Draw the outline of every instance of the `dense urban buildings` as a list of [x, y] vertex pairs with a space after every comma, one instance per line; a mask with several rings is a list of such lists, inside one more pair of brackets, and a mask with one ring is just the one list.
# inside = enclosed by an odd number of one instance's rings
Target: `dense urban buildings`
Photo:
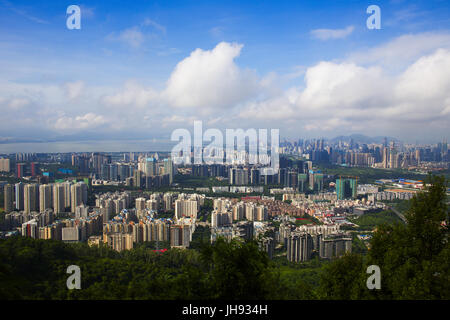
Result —
[[[13, 174], [21, 182], [1, 184], [5, 217], [2, 229], [35, 238], [59, 240], [69, 242], [87, 241], [90, 245], [106, 245], [118, 251], [127, 250], [146, 242], [178, 248], [188, 248], [199, 225], [208, 228], [212, 244], [219, 236], [228, 239], [258, 239], [261, 248], [271, 257], [279, 255], [279, 250], [284, 250], [286, 259], [296, 263], [306, 262], [316, 255], [322, 259], [333, 259], [351, 251], [353, 238], [339, 227], [350, 224], [348, 216], [360, 216], [386, 209], [384, 201], [407, 200], [423, 187], [423, 180], [378, 178], [374, 184], [359, 184], [359, 176], [329, 175], [319, 167], [321, 163], [342, 164], [343, 168], [356, 166], [392, 169], [402, 166], [421, 171], [422, 166], [438, 168], [444, 164], [448, 167], [448, 151], [446, 142], [430, 148], [385, 141], [382, 145], [319, 139], [280, 143], [280, 169], [273, 175], [263, 175], [260, 166], [245, 163], [246, 156], [239, 154], [244, 162], [237, 164], [174, 165], [171, 158], [157, 153], [87, 153], [50, 155], [32, 154], [18, 154], [1, 158], [1, 169], [4, 174]], [[212, 179], [214, 185], [191, 188], [187, 185], [178, 186], [185, 179]], [[91, 189], [100, 187], [117, 188], [129, 188], [129, 191], [95, 192]], [[49, 171], [46, 162], [60, 163], [56, 171]], [[313, 224], [302, 225], [297, 223], [309, 219], [316, 219]], [[70, 163], [71, 167], [64, 168], [64, 163]], [[208, 201], [212, 205], [205, 211]], [[164, 188], [170, 191], [158, 192]]]

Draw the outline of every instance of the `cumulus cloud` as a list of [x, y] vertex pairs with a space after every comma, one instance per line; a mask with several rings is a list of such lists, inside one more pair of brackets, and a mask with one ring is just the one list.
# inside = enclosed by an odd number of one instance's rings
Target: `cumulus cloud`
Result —
[[249, 70], [244, 70], [238, 67], [234, 61], [240, 54], [243, 45], [234, 43], [221, 42], [212, 50], [195, 49], [190, 56], [179, 62], [168, 80], [166, 89], [163, 93], [164, 98], [174, 107], [193, 107], [206, 109], [228, 108], [238, 103], [243, 102], [257, 91], [259, 84], [255, 73]]
[[401, 99], [413, 102], [414, 101], [421, 102], [431, 100], [436, 100], [436, 102], [442, 102], [445, 98], [450, 97], [450, 50], [444, 49], [439, 49], [433, 54], [422, 57], [413, 64], [399, 77], [395, 96]]
[[[37, 131], [43, 123], [57, 132], [81, 132], [94, 127], [99, 132], [135, 130], [148, 133], [152, 130], [170, 136], [170, 130], [181, 126], [189, 128], [193, 120], [199, 119], [204, 121], [205, 126], [255, 128], [280, 128], [282, 135], [300, 136], [304, 134], [321, 135], [323, 131], [333, 135], [355, 132], [378, 135], [395, 135], [400, 138], [423, 136], [434, 137], [448, 133], [450, 118], [450, 50], [444, 34], [428, 34], [428, 41], [422, 33], [415, 37], [409, 35], [400, 37], [378, 47], [366, 50], [366, 57], [360, 52], [346, 57], [342, 60], [321, 61], [311, 66], [302, 66], [300, 72], [294, 68], [289, 74], [279, 76], [274, 73], [258, 76], [256, 72], [241, 67], [236, 63], [244, 47], [240, 44], [222, 42], [210, 50], [197, 49], [178, 63], [169, 76], [165, 87], [157, 89], [142, 84], [135, 80], [126, 81], [121, 88], [107, 87], [92, 87], [82, 81], [75, 81], [58, 85], [39, 85], [3, 83], [0, 87], [0, 108], [5, 121], [4, 131], [26, 127]], [[405, 41], [426, 41], [401, 63], [394, 67], [385, 60], [400, 61], [405, 54], [398, 46]], [[281, 84], [286, 76], [297, 84], [290, 88], [284, 88]], [[387, 48], [384, 53], [379, 48]], [[433, 133], [428, 132], [431, 125]]]
[[311, 30], [310, 35], [314, 38], [321, 40], [340, 39], [346, 38], [348, 36], [354, 31], [354, 26], [347, 26], [346, 28], [340, 29], [319, 29]]
[[379, 93], [387, 83], [382, 74], [382, 70], [377, 67], [365, 68], [349, 63], [320, 62], [319, 64], [308, 69], [305, 76], [305, 88], [299, 97], [298, 103], [307, 108], [311, 109], [332, 108], [358, 106], [363, 107], [379, 95]]
[[357, 130], [379, 132], [381, 127], [391, 127], [389, 129], [411, 134], [426, 133], [428, 125], [433, 124], [433, 129], [443, 133], [450, 124], [449, 104], [450, 97], [450, 49], [437, 49], [433, 53], [421, 57], [397, 74], [388, 73], [381, 65], [361, 66], [354, 63], [323, 61], [307, 69], [304, 80], [304, 88], [291, 88], [284, 96], [249, 104], [240, 113], [240, 117], [245, 118], [255, 115], [267, 119], [279, 119], [281, 123], [297, 119], [298, 130], [314, 131], [344, 129], [348, 131]]
[[404, 66], [411, 63], [424, 55], [430, 54], [439, 48], [445, 48], [450, 49], [450, 33], [446, 32], [423, 32], [425, 33], [403, 35], [395, 38], [382, 45], [366, 50], [358, 51], [350, 54], [347, 60], [360, 64], [375, 64], [384, 65], [389, 67], [396, 66]]

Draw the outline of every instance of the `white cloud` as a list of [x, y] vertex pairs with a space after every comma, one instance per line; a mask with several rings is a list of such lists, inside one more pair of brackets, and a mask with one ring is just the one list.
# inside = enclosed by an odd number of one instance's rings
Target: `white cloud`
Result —
[[[383, 134], [386, 129], [406, 137], [429, 134], [429, 125], [433, 126], [434, 134], [447, 132], [450, 124], [450, 50], [438, 49], [432, 53], [419, 58], [398, 74], [393, 74], [380, 65], [364, 67], [355, 63], [322, 61], [306, 70], [304, 88], [292, 88], [280, 96], [248, 104], [238, 113], [242, 119], [257, 119], [274, 122], [288, 131], [300, 134], [301, 130], [317, 132], [334, 130], [334, 134], [356, 132]], [[295, 126], [288, 125], [296, 118]]]
[[166, 27], [148, 18], [146, 18], [142, 24], [144, 26], [151, 26], [158, 30], [164, 34], [166, 33]]
[[396, 95], [398, 98], [407, 100], [413, 102], [420, 102], [430, 100], [435, 100], [442, 102], [446, 97], [450, 97], [450, 50], [440, 49], [431, 55], [422, 57], [413, 64], [399, 77], [396, 89]]
[[72, 130], [81, 129], [94, 128], [107, 122], [105, 118], [101, 115], [99, 115], [92, 113], [88, 113], [81, 116], [71, 117], [65, 116], [58, 118], [54, 124], [54, 128], [60, 130]]
[[376, 67], [366, 68], [361, 67], [354, 64], [344, 63], [339, 64], [331, 62], [321, 62], [315, 66], [308, 68], [305, 77], [305, 88], [299, 97], [299, 103], [306, 108], [310, 109], [331, 108], [341, 108], [357, 106], [361, 107], [365, 107], [364, 103], [367, 103], [378, 96], [384, 85], [387, 85], [386, 80], [382, 74], [382, 70]]
[[[82, 81], [58, 84], [29, 84], [6, 82], [0, 83], [0, 110], [5, 121], [2, 130], [10, 135], [11, 130], [29, 130], [36, 133], [44, 128], [67, 132], [81, 132], [93, 128], [104, 133], [132, 130], [149, 134], [153, 132], [164, 135], [174, 127], [190, 127], [194, 119], [204, 120], [205, 127], [280, 128], [281, 135], [301, 136], [305, 133], [312, 135], [321, 135], [322, 131], [335, 135], [354, 132], [378, 135], [383, 134], [396, 135], [401, 138], [448, 135], [450, 121], [450, 48], [446, 48], [446, 37], [441, 34], [428, 34], [429, 41], [423, 34], [414, 36], [403, 36], [379, 46], [388, 50], [384, 53], [378, 48], [367, 49], [365, 57], [362, 51], [341, 61], [322, 61], [310, 66], [291, 70], [296, 74], [278, 75], [270, 72], [261, 78], [254, 71], [242, 68], [236, 62], [243, 48], [241, 44], [221, 42], [211, 50], [197, 49], [178, 63], [168, 78], [166, 86], [159, 90], [131, 80], [124, 83], [122, 87], [93, 87]], [[398, 45], [414, 40], [423, 41], [423, 46], [412, 46], [413, 54], [408, 55], [406, 61], [394, 67], [385, 60], [401, 61], [405, 54]], [[286, 77], [297, 82], [295, 87], [282, 88]]]
[[412, 62], [425, 55], [430, 54], [439, 48], [450, 48], [450, 33], [446, 32], [432, 33], [434, 32], [423, 32], [425, 33], [413, 34], [408, 34], [400, 36], [386, 43], [368, 50], [360, 51], [350, 54], [348, 60], [360, 64], [374, 64], [385, 65], [390, 67], [395, 66], [404, 66]]
[[341, 39], [345, 38], [351, 34], [354, 30], [354, 26], [347, 26], [346, 28], [342, 29], [319, 29], [311, 30], [311, 33], [310, 31], [312, 37], [320, 40]]
[[167, 83], [167, 87], [163, 94], [164, 98], [172, 105], [176, 107], [193, 107], [202, 108], [204, 112], [210, 109], [225, 108], [229, 108], [233, 106], [237, 103], [243, 102], [257, 91], [259, 85], [256, 75], [251, 70], [244, 70], [240, 68], [235, 64], [234, 59], [239, 56], [243, 45], [234, 43], [221, 42], [212, 50], [208, 50], [196, 49], [186, 58], [177, 64]]
[[122, 91], [112, 95], [105, 95], [102, 99], [103, 103], [108, 106], [132, 106], [143, 107], [148, 105], [152, 101], [157, 101], [159, 93], [151, 88], [146, 88], [142, 86], [135, 81], [127, 81]]
[[[126, 29], [118, 33], [119, 34], [113, 33], [109, 34], [106, 38], [107, 40], [118, 41], [124, 43], [134, 49], [141, 48], [144, 43], [150, 39], [154, 40], [161, 34], [166, 35], [166, 27], [148, 18], [146, 18], [143, 22], [138, 25], [133, 26]], [[155, 30], [158, 32], [153, 32]]]
[[73, 82], [70, 82], [65, 84], [65, 88], [69, 99], [75, 99], [80, 96], [85, 86], [84, 82], [82, 81], [77, 81]]
[[142, 44], [143, 43], [145, 38], [144, 35], [138, 27], [132, 27], [122, 31], [117, 37], [117, 39], [129, 45], [133, 48], [139, 48]]

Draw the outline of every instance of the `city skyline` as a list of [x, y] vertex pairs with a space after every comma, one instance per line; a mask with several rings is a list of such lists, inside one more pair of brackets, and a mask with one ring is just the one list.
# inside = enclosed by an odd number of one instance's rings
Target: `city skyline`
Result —
[[[119, 151], [108, 148], [108, 144], [129, 146], [134, 140], [138, 151], [169, 141], [171, 132], [179, 127], [191, 130], [194, 120], [202, 120], [207, 128], [279, 128], [281, 138], [331, 138], [342, 135], [390, 136], [409, 143], [436, 143], [448, 138], [450, 119], [450, 22], [446, 14], [449, 4], [441, 1], [418, 1], [413, 4], [402, 1], [380, 1], [381, 30], [369, 30], [366, 26], [368, 3], [339, 4], [328, 1], [313, 3], [248, 3], [242, 4], [214, 2], [179, 3], [137, 2], [127, 5], [96, 1], [81, 5], [81, 30], [66, 29], [66, 5], [44, 1], [33, 5], [23, 2], [0, 1], [0, 48], [0, 108], [2, 115], [0, 152]], [[76, 149], [77, 145], [88, 145], [87, 149]]]
[[[147, 140], [143, 139], [130, 140], [125, 139], [121, 140], [92, 140], [70, 141], [61, 140], [57, 141], [40, 141], [26, 140], [10, 142], [0, 142], [0, 154], [35, 153], [82, 153], [101, 152], [110, 153], [133, 152], [141, 153], [144, 152], [171, 152], [173, 147], [178, 143], [169, 139], [160, 140], [156, 139]], [[375, 137], [370, 137], [359, 134], [353, 134], [346, 136], [338, 136], [331, 138], [326, 138], [319, 136], [310, 138], [300, 137], [288, 138], [284, 137], [280, 137], [280, 142], [282, 145], [288, 143], [294, 143], [300, 141], [308, 141], [309, 143], [322, 140], [327, 144], [337, 144], [339, 141], [348, 143], [352, 140], [360, 145], [378, 145], [383, 144], [384, 139], [395, 142], [397, 145], [406, 146], [415, 146], [420, 147], [437, 145], [441, 143], [447, 143], [447, 139], [443, 138], [429, 143], [420, 143], [419, 141], [411, 142], [402, 141], [394, 137], [379, 136]], [[208, 143], [203, 143], [203, 147], [206, 147]]]

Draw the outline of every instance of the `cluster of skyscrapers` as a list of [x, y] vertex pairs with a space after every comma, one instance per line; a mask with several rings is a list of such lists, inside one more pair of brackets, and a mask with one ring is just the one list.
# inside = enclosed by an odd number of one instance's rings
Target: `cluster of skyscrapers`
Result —
[[68, 182], [49, 184], [24, 183], [20, 182], [14, 185], [8, 184], [4, 185], [4, 204], [5, 212], [9, 213], [14, 210], [23, 211], [26, 213], [37, 212], [42, 212], [47, 209], [51, 209], [56, 213], [62, 213], [68, 211], [75, 212], [77, 207], [86, 205], [88, 194], [88, 187], [86, 183], [82, 182]]
[[300, 140], [292, 142], [283, 141], [280, 145], [281, 153], [300, 155], [312, 161], [326, 162], [351, 166], [386, 168], [405, 168], [418, 166], [423, 162], [450, 162], [450, 152], [446, 140], [433, 145], [425, 145], [421, 146], [401, 143], [393, 140], [389, 141], [385, 137], [382, 143], [357, 143], [352, 138], [348, 141], [338, 139], [325, 141], [324, 139]]

